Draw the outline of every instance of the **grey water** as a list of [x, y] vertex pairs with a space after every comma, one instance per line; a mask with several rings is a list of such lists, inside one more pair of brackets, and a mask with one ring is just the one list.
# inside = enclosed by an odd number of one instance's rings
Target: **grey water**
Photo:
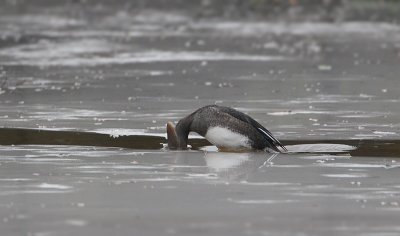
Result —
[[[224, 17], [204, 14], [211, 10], [206, 6], [198, 11], [195, 3], [162, 9], [155, 5], [82, 1], [34, 1], [30, 2], [7, 1], [0, 3], [0, 196], [0, 235], [329, 235], [398, 235], [400, 185], [399, 181], [400, 73], [400, 27], [390, 13], [399, 7], [394, 3], [377, 5], [359, 0], [362, 9], [374, 10], [375, 20], [344, 14], [355, 5], [338, 7], [338, 19], [332, 20], [310, 18], [297, 20], [286, 17]], [[234, 107], [250, 115], [264, 125], [279, 139], [284, 141], [295, 154], [237, 153], [220, 153], [194, 133], [190, 138], [199, 142], [192, 150], [170, 151], [164, 147], [166, 122], [178, 120], [197, 108], [209, 103]], [[128, 142], [141, 143], [133, 148]]]

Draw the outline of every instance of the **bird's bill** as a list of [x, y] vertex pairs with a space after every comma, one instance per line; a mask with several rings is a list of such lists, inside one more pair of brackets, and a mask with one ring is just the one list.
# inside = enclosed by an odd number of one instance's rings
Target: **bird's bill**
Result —
[[174, 124], [171, 122], [167, 122], [167, 133], [168, 147], [171, 149], [177, 149], [178, 147], [178, 140]]

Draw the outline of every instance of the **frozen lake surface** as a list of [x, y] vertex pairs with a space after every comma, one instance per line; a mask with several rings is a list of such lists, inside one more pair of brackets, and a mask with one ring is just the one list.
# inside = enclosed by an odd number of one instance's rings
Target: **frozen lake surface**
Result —
[[[126, 9], [121, 3], [112, 7], [99, 4], [62, 3], [44, 7], [39, 4], [13, 5], [10, 0], [0, 8], [0, 135], [7, 128], [84, 132], [110, 135], [110, 138], [153, 136], [165, 137], [165, 124], [169, 121], [176, 121], [203, 105], [216, 104], [234, 107], [252, 116], [282, 140], [290, 144], [317, 143], [321, 140], [344, 140], [337, 144], [290, 146], [291, 150], [304, 154], [222, 153], [211, 147], [185, 151], [169, 151], [157, 146], [146, 149], [109, 147], [50, 145], [0, 145], [0, 234], [45, 236], [50, 235], [339, 235], [397, 235], [400, 231], [398, 224], [400, 187], [399, 177], [400, 99], [400, 26], [394, 23], [365, 21], [342, 21], [334, 23], [322, 21], [282, 21], [196, 17], [192, 12]], [[325, 152], [347, 148], [338, 144], [353, 144], [367, 139], [372, 143], [362, 155], [351, 155], [346, 151], [330, 155]], [[391, 140], [391, 151], [379, 153], [371, 149]]]
[[4, 146], [0, 148], [1, 161], [0, 184], [1, 230], [9, 235], [217, 235], [396, 235], [400, 230], [398, 225], [400, 184], [398, 180], [399, 158], [379, 158], [351, 157], [347, 155], [270, 155], [263, 153], [230, 153], [193, 151], [139, 150], [67, 146]]

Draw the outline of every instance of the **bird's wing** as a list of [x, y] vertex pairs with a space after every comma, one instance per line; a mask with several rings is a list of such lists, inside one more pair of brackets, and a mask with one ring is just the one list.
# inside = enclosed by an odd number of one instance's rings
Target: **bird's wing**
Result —
[[249, 124], [255, 128], [265, 137], [267, 141], [275, 145], [281, 147], [284, 151], [288, 150], [273, 136], [271, 132], [252, 118], [249, 116], [243, 113], [232, 108], [226, 107], [220, 107], [219, 105], [218, 109], [223, 112], [227, 113], [235, 118], [240, 120]]

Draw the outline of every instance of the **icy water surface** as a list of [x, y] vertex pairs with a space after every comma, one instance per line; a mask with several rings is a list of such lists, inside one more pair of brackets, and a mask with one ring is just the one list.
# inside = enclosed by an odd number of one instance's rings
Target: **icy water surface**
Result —
[[213, 151], [161, 151], [65, 146], [3, 146], [0, 150], [1, 157], [0, 187], [1, 229], [9, 235], [170, 235], [203, 235], [208, 234], [231, 235], [341, 235], [394, 235], [399, 231], [398, 222], [400, 185], [396, 176], [399, 170], [398, 159], [366, 158], [343, 155], [270, 155], [263, 153], [220, 153]]
[[151, 133], [164, 133], [164, 124], [170, 120], [177, 120], [200, 106], [215, 103], [234, 107], [249, 114], [271, 129], [279, 138], [320, 139], [332, 138], [349, 139], [399, 139], [399, 79], [400, 27], [395, 24], [380, 22], [346, 22], [338, 23], [233, 20], [198, 18], [184, 12], [146, 10], [130, 12], [118, 5], [117, 9], [96, 7], [81, 10], [87, 13], [74, 17], [69, 14], [80, 5], [61, 5], [45, 9], [33, 6], [26, 7], [26, 13], [22, 14], [12, 8], [0, 16], [0, 119], [2, 126], [27, 128], [84, 130], [114, 133], [116, 129], [124, 134]]
[[[199, 17], [191, 11], [177, 10], [134, 9], [119, 2], [114, 5], [96, 3], [32, 1], [21, 5], [18, 1], [0, 2], [0, 144], [0, 235], [53, 235], [353, 235], [398, 235], [400, 180], [399, 168], [400, 86], [400, 26], [394, 23], [363, 21], [340, 21], [336, 23], [313, 21], [295, 21], [216, 18]], [[164, 148], [166, 122], [175, 121], [206, 104], [216, 104], [234, 107], [252, 116], [287, 145], [292, 154], [240, 153], [220, 153], [193, 133], [191, 137], [193, 150], [171, 151]]]

